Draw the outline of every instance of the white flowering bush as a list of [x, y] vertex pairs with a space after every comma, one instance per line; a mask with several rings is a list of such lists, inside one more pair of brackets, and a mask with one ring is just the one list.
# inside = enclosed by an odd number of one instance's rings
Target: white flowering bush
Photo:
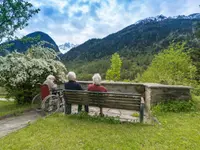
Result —
[[18, 104], [21, 104], [26, 103], [31, 101], [33, 96], [36, 94], [35, 88], [38, 83], [43, 83], [46, 78], [49, 74], [51, 74], [55, 76], [58, 82], [63, 82], [66, 80], [66, 76], [67, 70], [64, 64], [63, 64], [58, 60], [57, 55], [55, 51], [49, 48], [45, 48], [41, 46], [35, 46], [31, 48], [24, 54], [23, 54], [16, 52], [10, 54], [4, 57], [0, 57], [0, 86], [5, 87], [9, 94], [9, 96], [14, 96]]

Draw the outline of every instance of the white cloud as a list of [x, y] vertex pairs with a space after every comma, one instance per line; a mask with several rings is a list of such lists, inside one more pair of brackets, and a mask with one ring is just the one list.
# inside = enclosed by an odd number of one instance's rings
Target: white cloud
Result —
[[[75, 44], [80, 44], [91, 38], [102, 38], [114, 32], [116, 32], [127, 26], [136, 22], [137, 21], [145, 18], [162, 14], [167, 16], [184, 15], [188, 15], [193, 13], [200, 12], [199, 4], [199, 0], [162, 0], [164, 1], [156, 0], [147, 0], [143, 1], [137, 0], [131, 1], [128, 5], [118, 4], [116, 0], [108, 0], [109, 4], [105, 1], [101, 0], [82, 0], [82, 2], [89, 2], [89, 5], [80, 5], [76, 4], [69, 6], [69, 1], [59, 0], [43, 0], [39, 1], [31, 0], [30, 2], [37, 7], [51, 6], [59, 10], [60, 14], [58, 14], [57, 18], [52, 18], [41, 13], [32, 18], [28, 27], [19, 32], [20, 35], [26, 34], [34, 31], [41, 31], [45, 32], [51, 36], [55, 40], [58, 45], [67, 42], [71, 42]], [[101, 7], [96, 10], [97, 19], [96, 17], [90, 15], [90, 6], [88, 6], [93, 2], [100, 2]], [[75, 17], [74, 14], [80, 11], [82, 12], [82, 17]]]

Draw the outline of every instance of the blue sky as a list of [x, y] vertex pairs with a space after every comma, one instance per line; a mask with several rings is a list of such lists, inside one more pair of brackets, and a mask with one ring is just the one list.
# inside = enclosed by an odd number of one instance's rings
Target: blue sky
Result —
[[41, 9], [39, 13], [29, 20], [29, 26], [22, 30], [17, 33], [19, 36], [23, 36], [29, 33], [36, 31], [42, 31], [50, 35], [55, 41], [58, 45], [62, 44], [66, 42], [70, 42], [76, 44], [80, 44], [91, 38], [101, 38], [118, 31], [125, 27], [138, 21], [145, 18], [150, 17], [156, 16], [162, 14], [166, 16], [187, 15], [194, 13], [200, 12], [199, 6], [200, 2], [199, 0], [29, 0], [34, 6]]

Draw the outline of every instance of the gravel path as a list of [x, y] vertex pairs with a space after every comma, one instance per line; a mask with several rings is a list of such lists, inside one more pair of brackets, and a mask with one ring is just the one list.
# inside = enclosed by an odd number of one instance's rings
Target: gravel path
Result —
[[[2, 120], [0, 120], [0, 138], [1, 138], [7, 135], [12, 132], [16, 131], [22, 128], [27, 126], [29, 122], [30, 123], [31, 123], [35, 121], [42, 116], [38, 113], [32, 110], [33, 111], [26, 112], [23, 114], [19, 116], [15, 116], [6, 118]], [[112, 109], [108, 109], [104, 108], [103, 111], [104, 115], [111, 116], [116, 116], [120, 117], [120, 120], [123, 121], [139, 122], [139, 118], [137, 117], [133, 117], [132, 114], [136, 112], [132, 111], [131, 111]], [[99, 108], [95, 107], [89, 107], [90, 111], [90, 115], [98, 114], [99, 112]], [[72, 113], [76, 113], [77, 111], [77, 106], [72, 105]]]
[[33, 111], [28, 111], [30, 112], [27, 112], [20, 116], [17, 116], [6, 118], [2, 120], [0, 120], [0, 137], [1, 139], [4, 135], [5, 136], [10, 133], [18, 130], [28, 125], [29, 122], [32, 122], [39, 118], [40, 116], [37, 112]]

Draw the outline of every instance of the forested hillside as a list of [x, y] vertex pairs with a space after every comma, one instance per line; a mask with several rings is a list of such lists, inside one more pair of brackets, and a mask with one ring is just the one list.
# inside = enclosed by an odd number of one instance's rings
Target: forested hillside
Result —
[[105, 73], [108, 68], [110, 64], [110, 58], [112, 54], [116, 52], [119, 53], [122, 59], [122, 71], [121, 78], [122, 80], [126, 79], [131, 80], [135, 79], [137, 75], [141, 74], [146, 69], [153, 59], [154, 55], [166, 48], [170, 43], [175, 42], [187, 41], [186, 50], [192, 47], [193, 52], [191, 52], [192, 57], [195, 57], [194, 53], [198, 53], [200, 42], [196, 38], [194, 34], [197, 22], [200, 21], [200, 14], [193, 14], [188, 16], [180, 16], [172, 18], [171, 17], [159, 16], [155, 18], [148, 18], [140, 21], [121, 30], [116, 33], [111, 34], [106, 37], [102, 39], [93, 39], [89, 40], [82, 44], [72, 49], [61, 58], [65, 63], [69, 69], [73, 69], [79, 74], [79, 78], [84, 80], [91, 79], [92, 74], [97, 72], [101, 73], [104, 77]]

